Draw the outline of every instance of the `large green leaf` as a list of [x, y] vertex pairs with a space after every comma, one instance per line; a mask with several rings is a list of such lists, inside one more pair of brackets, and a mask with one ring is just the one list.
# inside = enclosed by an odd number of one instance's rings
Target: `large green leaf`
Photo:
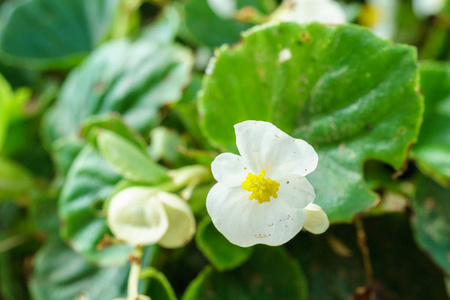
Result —
[[235, 139], [233, 125], [245, 120], [262, 120], [271, 122], [294, 137], [303, 139], [313, 145], [319, 155], [318, 169], [308, 176], [316, 191], [316, 201], [328, 214], [330, 221], [350, 221], [354, 214], [371, 206], [377, 196], [367, 188], [362, 176], [362, 164], [370, 158], [380, 160], [398, 168], [403, 165], [409, 147], [416, 139], [423, 109], [422, 100], [418, 93], [418, 77], [415, 48], [401, 45], [393, 45], [388, 41], [379, 39], [365, 29], [351, 25], [329, 27], [314, 23], [310, 25], [300, 25], [292, 23], [282, 23], [256, 27], [245, 33], [242, 44], [232, 48], [223, 46], [218, 53], [210, 76], [205, 77], [199, 103], [204, 133], [216, 146], [224, 150], [236, 152]]
[[30, 283], [30, 291], [34, 300], [46, 300], [55, 299], [62, 300], [85, 299], [109, 300], [126, 295], [126, 288], [129, 266], [105, 268], [98, 268], [91, 265], [70, 248], [60, 241], [54, 241], [45, 245], [37, 254], [34, 258], [34, 264], [33, 273]]
[[240, 300], [251, 299], [283, 299], [287, 300], [292, 299], [298, 300], [307, 299], [307, 293], [306, 280], [302, 272], [297, 263], [289, 258], [281, 248], [262, 246], [255, 247], [254, 255], [242, 266], [232, 271], [224, 272], [214, 271], [212, 267], [207, 267], [188, 287], [182, 299], [185, 300], [193, 300], [200, 299], [204, 300], [213, 299], [217, 300], [226, 299]]
[[120, 181], [121, 176], [114, 171], [108, 162], [104, 160], [96, 150], [88, 144], [79, 154], [68, 172], [67, 179], [60, 196], [58, 206], [58, 212], [63, 224], [61, 230], [63, 238], [67, 240], [73, 248], [87, 259], [100, 265], [121, 265], [128, 259], [128, 253], [132, 250], [132, 246], [119, 244], [106, 247], [103, 249], [97, 247], [99, 243], [105, 235], [111, 235], [103, 213], [103, 204], [113, 191], [115, 184]]
[[420, 170], [434, 179], [443, 185], [450, 186], [450, 86], [450, 63], [426, 63], [421, 66], [421, 88], [425, 98], [425, 109], [424, 118], [418, 142], [412, 149], [412, 156]]
[[114, 112], [120, 113], [127, 124], [140, 130], [144, 130], [157, 123], [159, 117], [158, 112], [159, 108], [168, 103], [176, 101], [181, 97], [182, 89], [188, 84], [192, 65], [192, 56], [189, 50], [180, 46], [170, 45], [164, 45], [144, 39], [133, 42], [122, 40], [109, 43], [97, 50], [80, 66], [72, 72], [62, 87], [61, 93], [56, 104], [45, 117], [43, 131], [48, 144], [59, 138], [76, 134], [81, 123], [91, 116]]
[[0, 33], [0, 53], [12, 62], [30, 68], [38, 68], [43, 69], [67, 67], [77, 62], [100, 43], [107, 35], [117, 8], [119, 0], [67, 0], [63, 1], [57, 0], [30, 0], [26, 1], [19, 1], [11, 11]]
[[412, 219], [412, 225], [416, 240], [420, 247], [430, 254], [434, 261], [450, 276], [450, 225], [449, 221], [450, 213], [450, 189], [442, 187], [423, 176], [419, 176], [417, 183], [417, 189], [415, 197], [412, 200], [412, 205], [414, 212], [414, 216]]

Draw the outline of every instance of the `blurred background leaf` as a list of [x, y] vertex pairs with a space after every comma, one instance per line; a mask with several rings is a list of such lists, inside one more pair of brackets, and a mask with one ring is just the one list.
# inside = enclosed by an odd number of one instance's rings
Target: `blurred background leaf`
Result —
[[446, 63], [428, 62], [421, 65], [421, 88], [425, 101], [425, 112], [418, 142], [412, 149], [411, 155], [420, 170], [440, 183], [446, 186], [450, 186], [450, 64]]
[[26, 1], [15, 1], [13, 7], [9, 8], [8, 15], [0, 32], [0, 55], [9, 63], [28, 68], [47, 69], [58, 69], [71, 67], [77, 63], [104, 40], [109, 33], [119, 0], [67, 0], [63, 1], [55, 0], [28, 0]]

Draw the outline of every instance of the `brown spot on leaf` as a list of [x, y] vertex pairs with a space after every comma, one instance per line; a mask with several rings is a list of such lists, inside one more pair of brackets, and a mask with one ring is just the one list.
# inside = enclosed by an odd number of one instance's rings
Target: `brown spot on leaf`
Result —
[[300, 40], [306, 43], [310, 43], [312, 42], [312, 38], [311, 37], [308, 33], [307, 31], [302, 31], [300, 34]]

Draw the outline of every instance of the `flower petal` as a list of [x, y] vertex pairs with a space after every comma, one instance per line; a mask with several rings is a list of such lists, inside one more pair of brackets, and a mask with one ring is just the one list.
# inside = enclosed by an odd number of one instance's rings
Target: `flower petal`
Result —
[[244, 159], [240, 156], [230, 153], [224, 153], [217, 156], [211, 165], [211, 169], [214, 177], [217, 181], [224, 185], [231, 186], [240, 186], [245, 179], [249, 172], [254, 172], [248, 165]]
[[306, 23], [317, 22], [324, 24], [328, 24], [337, 25], [346, 23], [346, 16], [344, 10], [340, 4], [332, 0], [295, 0], [293, 1], [284, 1], [282, 6], [275, 12], [273, 17], [277, 20], [288, 22]]
[[295, 174], [290, 174], [277, 180], [280, 184], [279, 189], [277, 193], [278, 198], [273, 200], [277, 200], [285, 202], [288, 205], [294, 207], [298, 209], [302, 209], [315, 200], [315, 192], [313, 187], [305, 177]]
[[248, 200], [248, 192], [239, 187], [230, 187], [217, 183], [210, 191], [208, 195], [206, 204], [208, 212], [216, 228], [232, 243], [242, 247], [248, 247], [257, 244], [265, 244], [273, 246], [280, 245], [290, 240], [300, 231], [305, 219], [305, 213], [304, 209], [297, 209], [286, 204], [286, 202], [276, 199], [260, 204], [257, 200]]
[[322, 209], [321, 207], [315, 204], [311, 203], [305, 208], [306, 214], [306, 220], [305, 218], [304, 228], [308, 231], [314, 234], [320, 234], [324, 232], [328, 229], [329, 225], [329, 221], [327, 215]]
[[173, 194], [163, 192], [159, 192], [156, 197], [163, 206], [168, 218], [169, 225], [166, 232], [159, 242], [160, 245], [167, 248], [175, 248], [180, 247], [188, 243], [192, 238], [195, 232], [195, 218], [189, 206], [185, 201]]
[[109, 203], [107, 221], [111, 230], [117, 238], [124, 241], [129, 244], [136, 245], [144, 245], [153, 244], [159, 241], [166, 232], [168, 228], [168, 219], [165, 211], [162, 205], [159, 201], [155, 201], [154, 197], [156, 193], [155, 189], [140, 187], [131, 187], [121, 191], [113, 197]]
[[259, 121], [246, 121], [235, 125], [236, 137], [237, 146], [241, 155], [248, 163], [251, 169], [259, 173], [263, 168], [266, 172], [266, 176], [272, 179], [272, 177], [280, 177], [284, 175], [292, 173], [304, 176], [315, 170], [318, 162], [318, 158], [317, 154], [312, 147], [306, 142], [300, 139], [294, 139], [279, 129], [271, 123]]

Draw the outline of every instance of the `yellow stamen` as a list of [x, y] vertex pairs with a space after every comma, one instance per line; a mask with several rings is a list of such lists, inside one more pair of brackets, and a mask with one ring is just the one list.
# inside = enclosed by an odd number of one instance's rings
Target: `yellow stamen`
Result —
[[280, 184], [276, 181], [272, 180], [268, 178], [264, 178], [265, 172], [263, 169], [259, 175], [248, 173], [246, 179], [242, 184], [242, 188], [252, 193], [249, 196], [249, 200], [255, 199], [261, 204], [264, 202], [270, 202], [270, 197], [277, 198], [277, 192], [279, 188]]
[[362, 5], [360, 13], [358, 17], [358, 23], [362, 25], [367, 27], [371, 27], [378, 22], [381, 16], [381, 11], [375, 6], [367, 3]]

